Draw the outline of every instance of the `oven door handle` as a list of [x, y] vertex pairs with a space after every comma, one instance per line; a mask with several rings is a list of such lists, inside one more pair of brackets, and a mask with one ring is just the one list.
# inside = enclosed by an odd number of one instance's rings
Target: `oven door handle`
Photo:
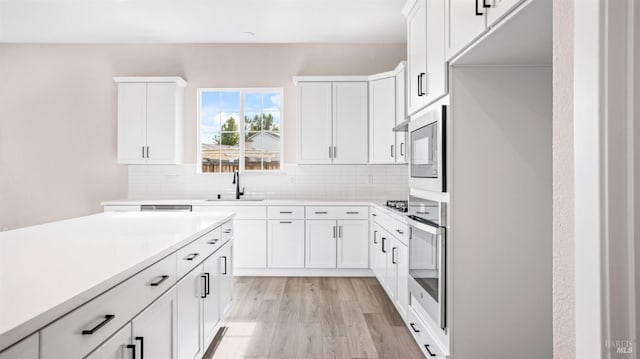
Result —
[[439, 279], [438, 284], [438, 292], [439, 294], [438, 303], [440, 307], [440, 326], [444, 331], [446, 328], [446, 302], [447, 298], [446, 293], [447, 270], [446, 269], [447, 265], [446, 236], [446, 231], [443, 229], [439, 229], [437, 236], [438, 246], [437, 251], [439, 256], [438, 261], [438, 275]]
[[408, 217], [406, 217], [411, 227], [413, 227], [417, 229], [431, 234], [435, 236], [439, 236], [442, 229], [441, 227], [438, 227], [419, 222]]

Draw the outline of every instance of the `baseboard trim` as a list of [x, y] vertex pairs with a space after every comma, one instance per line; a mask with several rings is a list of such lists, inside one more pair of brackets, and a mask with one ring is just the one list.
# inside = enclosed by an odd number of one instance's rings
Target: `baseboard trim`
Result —
[[307, 277], [374, 277], [373, 272], [369, 269], [328, 269], [306, 268], [283, 269], [279, 268], [234, 268], [234, 276], [258, 276]]

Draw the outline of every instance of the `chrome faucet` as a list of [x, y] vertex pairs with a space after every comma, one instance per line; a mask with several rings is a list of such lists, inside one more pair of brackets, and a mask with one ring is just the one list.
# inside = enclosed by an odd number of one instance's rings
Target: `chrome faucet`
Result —
[[240, 199], [241, 196], [244, 195], [244, 186], [241, 192], [240, 189], [240, 175], [238, 170], [237, 169], [234, 173], [233, 182], [231, 183], [236, 184], [236, 199]]

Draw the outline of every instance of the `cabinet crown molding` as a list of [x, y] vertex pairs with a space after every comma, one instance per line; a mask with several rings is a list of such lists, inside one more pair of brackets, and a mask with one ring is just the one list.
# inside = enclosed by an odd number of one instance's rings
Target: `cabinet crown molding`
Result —
[[175, 76], [153, 77], [130, 76], [132, 77], [113, 77], [113, 80], [117, 83], [175, 83], [180, 86], [186, 87], [187, 83], [183, 78]]

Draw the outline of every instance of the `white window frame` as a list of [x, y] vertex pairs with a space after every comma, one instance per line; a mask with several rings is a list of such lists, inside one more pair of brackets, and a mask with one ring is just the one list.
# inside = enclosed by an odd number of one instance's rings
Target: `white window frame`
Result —
[[[197, 156], [196, 173], [204, 175], [228, 175], [229, 172], [202, 172], [202, 165], [201, 122], [200, 111], [201, 113], [201, 100], [203, 92], [240, 92], [239, 130], [240, 140], [239, 144], [240, 146], [239, 166], [240, 172], [250, 174], [256, 173], [263, 174], [282, 173], [284, 162], [284, 136], [285, 132], [284, 119], [284, 93], [283, 88], [197, 88]], [[280, 97], [280, 166], [279, 170], [245, 170], [245, 125], [244, 116], [245, 112], [244, 103], [245, 94], [251, 92], [274, 93], [278, 93]]]

